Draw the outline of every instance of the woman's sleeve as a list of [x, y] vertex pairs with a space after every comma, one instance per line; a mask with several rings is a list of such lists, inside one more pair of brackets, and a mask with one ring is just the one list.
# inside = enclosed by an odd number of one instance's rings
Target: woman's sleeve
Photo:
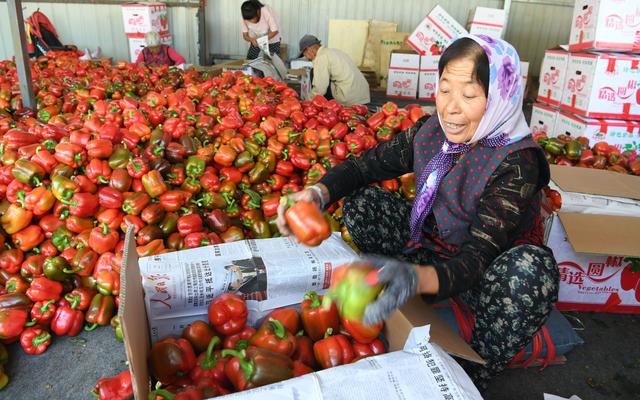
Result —
[[478, 203], [476, 214], [470, 227], [471, 239], [462, 245], [461, 250], [455, 257], [435, 265], [439, 281], [439, 293], [430, 300], [439, 300], [448, 298], [469, 289], [479, 281], [492, 261], [508, 248], [514, 240], [513, 236], [517, 231], [534, 199], [540, 190], [548, 182], [541, 182], [545, 176], [538, 167], [538, 156], [535, 149], [527, 149], [510, 154], [494, 171]]
[[168, 53], [169, 57], [173, 60], [174, 64], [177, 65], [185, 64], [186, 62], [185, 58], [174, 49], [171, 47], [168, 48]]
[[245, 20], [241, 17], [240, 19], [241, 27], [241, 32], [244, 33], [248, 33], [249, 30], [247, 24]]
[[380, 143], [375, 147], [364, 152], [360, 157], [348, 159], [327, 172], [327, 174], [319, 181], [328, 188], [330, 195], [330, 204], [351, 193], [357, 189], [371, 183], [393, 178], [412, 171], [413, 167], [413, 139], [416, 133], [428, 118], [424, 117], [412, 127], [396, 135], [389, 141]]

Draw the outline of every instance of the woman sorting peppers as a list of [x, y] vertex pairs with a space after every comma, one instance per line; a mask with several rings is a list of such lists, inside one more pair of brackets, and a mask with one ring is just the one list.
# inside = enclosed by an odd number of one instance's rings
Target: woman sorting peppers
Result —
[[[330, 170], [317, 184], [290, 196], [293, 201], [308, 200], [323, 208], [343, 198], [343, 220], [355, 244], [366, 259], [379, 269], [378, 278], [385, 288], [381, 295], [366, 307], [363, 322], [371, 324], [383, 320], [412, 297], [419, 294], [427, 302], [436, 302], [451, 298], [468, 306], [475, 316], [471, 346], [488, 362], [485, 366], [461, 360], [463, 366], [480, 389], [486, 389], [489, 379], [504, 370], [511, 359], [529, 342], [546, 320], [557, 298], [558, 270], [552, 251], [543, 245], [543, 231], [540, 213], [541, 191], [549, 181], [549, 167], [542, 151], [534, 142], [522, 111], [523, 91], [519, 58], [514, 48], [505, 41], [484, 36], [465, 35], [451, 43], [439, 59], [436, 98], [437, 115], [422, 118], [411, 128]], [[400, 176], [413, 171], [416, 182], [416, 197], [412, 204], [370, 184]], [[290, 233], [283, 215], [288, 205], [281, 204], [277, 223], [284, 234]]]

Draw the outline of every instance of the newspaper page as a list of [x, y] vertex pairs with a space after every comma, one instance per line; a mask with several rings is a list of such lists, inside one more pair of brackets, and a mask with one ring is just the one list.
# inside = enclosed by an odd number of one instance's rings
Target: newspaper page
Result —
[[305, 293], [311, 289], [321, 294], [329, 287], [334, 268], [358, 258], [355, 252], [341, 239], [339, 234], [334, 234], [319, 246], [311, 248], [301, 244], [289, 237], [243, 241], [209, 246], [141, 258], [139, 262], [145, 295], [145, 304], [150, 327], [152, 343], [165, 336], [181, 334], [183, 327], [198, 319], [206, 319], [208, 303], [223, 293], [236, 293], [244, 298], [250, 311], [249, 324], [255, 324], [272, 309], [300, 303]]
[[300, 377], [249, 391], [226, 396], [230, 400], [238, 400], [258, 398], [263, 399], [294, 399], [317, 400], [327, 399], [362, 400], [387, 400], [391, 399], [414, 400], [478, 400], [482, 397], [462, 368], [436, 344], [430, 343], [428, 337], [428, 326], [413, 329], [423, 336], [421, 340], [415, 343], [416, 347], [364, 359], [354, 363], [324, 370]]

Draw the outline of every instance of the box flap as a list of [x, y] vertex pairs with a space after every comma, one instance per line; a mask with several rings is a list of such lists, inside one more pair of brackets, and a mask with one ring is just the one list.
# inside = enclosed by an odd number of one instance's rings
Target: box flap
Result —
[[144, 300], [144, 293], [138, 259], [135, 237], [133, 233], [133, 226], [129, 226], [127, 232], [125, 240], [125, 249], [121, 269], [121, 276], [120, 304], [118, 312], [121, 321], [127, 358], [132, 379], [134, 394], [136, 399], [147, 399], [150, 388], [149, 375], [147, 360], [150, 347], [149, 330]]
[[417, 296], [410, 300], [387, 320], [385, 326], [385, 335], [389, 341], [389, 351], [401, 350], [408, 337], [410, 330], [414, 327], [430, 324], [430, 340], [440, 346], [450, 354], [471, 361], [483, 364], [486, 362], [456, 333], [449, 326], [435, 311], [432, 307], [424, 302], [421, 297]]
[[640, 177], [603, 170], [564, 166], [551, 165], [551, 179], [564, 191], [608, 196], [621, 197], [640, 200]]
[[568, 238], [575, 252], [580, 253], [589, 253], [635, 257], [640, 257], [640, 242], [637, 237], [640, 230], [640, 218], [638, 217], [567, 213], [560, 212], [559, 216]]

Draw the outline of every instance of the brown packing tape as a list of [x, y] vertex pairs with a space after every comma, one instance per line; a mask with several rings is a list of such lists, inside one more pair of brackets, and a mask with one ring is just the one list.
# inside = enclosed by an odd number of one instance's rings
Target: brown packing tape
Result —
[[550, 165], [551, 178], [563, 191], [626, 198], [640, 200], [640, 177], [603, 170], [564, 166]]
[[147, 361], [150, 346], [149, 329], [144, 301], [144, 295], [140, 270], [138, 260], [135, 237], [133, 233], [133, 226], [129, 226], [125, 237], [125, 252], [122, 263], [120, 277], [121, 281], [120, 304], [118, 314], [120, 316], [129, 368], [132, 376], [134, 395], [136, 399], [147, 399], [150, 388], [149, 373]]
[[482, 364], [487, 363], [456, 333], [449, 326], [435, 311], [432, 306], [426, 304], [419, 296], [413, 298], [397, 311], [386, 321], [385, 328], [385, 335], [389, 341], [389, 351], [402, 350], [412, 328], [430, 324], [430, 341], [437, 344], [450, 354], [464, 359]]
[[637, 238], [640, 231], [640, 217], [600, 215], [592, 214], [564, 213], [559, 212], [559, 216], [570, 243], [576, 253], [588, 253], [634, 257], [640, 257], [640, 239]]

